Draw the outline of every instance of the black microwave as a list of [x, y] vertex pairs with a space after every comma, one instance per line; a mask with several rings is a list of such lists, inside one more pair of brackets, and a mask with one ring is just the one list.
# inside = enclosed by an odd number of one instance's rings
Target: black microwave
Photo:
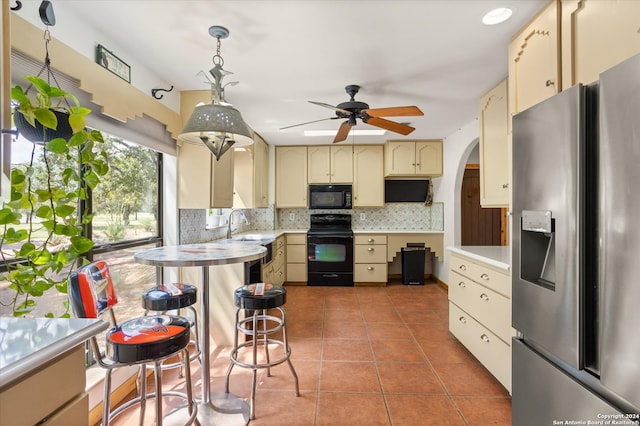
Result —
[[352, 209], [352, 185], [309, 185], [309, 195], [308, 197], [310, 209]]

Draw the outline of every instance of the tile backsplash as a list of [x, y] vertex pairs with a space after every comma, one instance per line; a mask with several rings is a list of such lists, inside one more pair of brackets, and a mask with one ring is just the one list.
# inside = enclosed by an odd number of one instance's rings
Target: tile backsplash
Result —
[[336, 212], [352, 214], [352, 228], [356, 230], [396, 230], [419, 231], [444, 231], [444, 203], [433, 203], [430, 207], [420, 203], [387, 203], [384, 207], [374, 208], [359, 208], [338, 211], [332, 210], [286, 209], [277, 209], [277, 229], [309, 229], [309, 214], [314, 213], [326, 213]]
[[[352, 214], [352, 227], [356, 230], [444, 231], [444, 203], [433, 203], [430, 207], [420, 203], [388, 203], [384, 207], [376, 208], [357, 208], [340, 212]], [[275, 209], [274, 204], [266, 208], [248, 209], [243, 210], [249, 223], [247, 226], [240, 220], [238, 232], [244, 232], [253, 230], [266, 231], [276, 229], [309, 229], [309, 214], [314, 213], [324, 213], [337, 212], [333, 210], [285, 209]], [[226, 237], [227, 225], [220, 226], [207, 229], [206, 224], [207, 211], [203, 209], [181, 209], [179, 216], [179, 244], [188, 244], [206, 242]], [[228, 218], [231, 209], [222, 209], [220, 213], [224, 219]], [[234, 229], [238, 219], [234, 214]]]

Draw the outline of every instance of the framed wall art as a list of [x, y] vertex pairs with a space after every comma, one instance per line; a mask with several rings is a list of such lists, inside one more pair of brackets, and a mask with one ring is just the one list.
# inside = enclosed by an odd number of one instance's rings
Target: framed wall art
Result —
[[131, 79], [131, 67], [99, 43], [96, 48], [96, 62], [119, 77], [130, 83]]

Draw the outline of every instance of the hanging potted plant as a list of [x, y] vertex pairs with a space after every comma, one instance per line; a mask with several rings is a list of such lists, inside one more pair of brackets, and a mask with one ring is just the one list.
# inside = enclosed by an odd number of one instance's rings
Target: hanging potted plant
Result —
[[[79, 106], [77, 98], [56, 87], [51, 86], [45, 81], [37, 77], [29, 76], [25, 78], [31, 83], [26, 92], [19, 86], [13, 87], [11, 95], [13, 100], [19, 103], [18, 107], [14, 110], [14, 123], [19, 133], [28, 140], [35, 143], [45, 143], [56, 138], [61, 138], [67, 140], [74, 134], [72, 123], [76, 122], [79, 126], [84, 122], [84, 118], [91, 110]], [[31, 101], [27, 92], [33, 86], [37, 91], [35, 105]], [[74, 101], [74, 106], [69, 105], [68, 100]]]
[[[37, 298], [51, 291], [66, 293], [68, 275], [84, 260], [83, 256], [94, 246], [93, 241], [84, 235], [85, 226], [93, 219], [87, 207], [80, 209], [80, 204], [88, 200], [88, 196], [108, 169], [106, 154], [100, 145], [103, 141], [101, 133], [95, 130], [89, 131], [85, 129], [86, 117], [91, 111], [79, 105], [75, 97], [59, 88], [53, 87], [38, 77], [25, 77], [37, 90], [35, 103], [19, 85], [11, 89], [12, 98], [18, 105], [15, 110], [33, 127], [41, 126], [39, 141], [49, 140], [42, 146], [33, 146], [30, 162], [13, 168], [11, 172], [11, 198], [0, 208], [0, 255], [5, 272], [0, 275], [0, 282], [8, 282], [11, 296], [2, 300], [3, 305], [11, 307], [14, 316], [26, 316], [35, 308]], [[49, 130], [56, 130], [62, 125], [71, 128], [71, 135], [67, 138], [56, 137], [54, 132], [51, 138], [46, 137]], [[51, 108], [58, 108], [62, 101], [70, 101], [74, 105], [64, 108], [65, 115], [57, 117]], [[64, 296], [65, 311], [61, 316], [68, 316], [68, 307]], [[41, 148], [40, 158], [36, 158], [36, 147]], [[50, 312], [44, 316], [55, 316]]]

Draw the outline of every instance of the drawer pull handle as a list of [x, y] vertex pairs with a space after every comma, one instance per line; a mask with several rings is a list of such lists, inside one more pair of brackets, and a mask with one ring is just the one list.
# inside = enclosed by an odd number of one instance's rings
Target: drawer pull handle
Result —
[[374, 269], [374, 267], [370, 266], [366, 268], [368, 269], [366, 270], [373, 271]]
[[467, 270], [466, 265], [463, 264], [459, 266], [459, 269], [463, 271], [466, 271]]
[[374, 239], [373, 238], [369, 238], [367, 241], [370, 243], [373, 243], [374, 241]]
[[463, 282], [460, 282], [458, 283], [459, 287], [465, 288], [466, 286], [467, 285]]
[[489, 298], [487, 294], [486, 293], [482, 293], [480, 296], [480, 297], [483, 301], [487, 301], [488, 303], [489, 299]]
[[459, 321], [464, 324], [468, 323], [467, 322], [466, 318], [462, 316], [460, 318], [459, 316]]
[[484, 342], [489, 343], [490, 341], [489, 337], [485, 334], [482, 334], [480, 338], [484, 341]]
[[373, 252], [374, 250], [374, 248], [373, 247], [369, 247], [368, 250], [369, 252]]
[[488, 274], [484, 273], [481, 276], [481, 278], [485, 280], [489, 280], [490, 278]]

